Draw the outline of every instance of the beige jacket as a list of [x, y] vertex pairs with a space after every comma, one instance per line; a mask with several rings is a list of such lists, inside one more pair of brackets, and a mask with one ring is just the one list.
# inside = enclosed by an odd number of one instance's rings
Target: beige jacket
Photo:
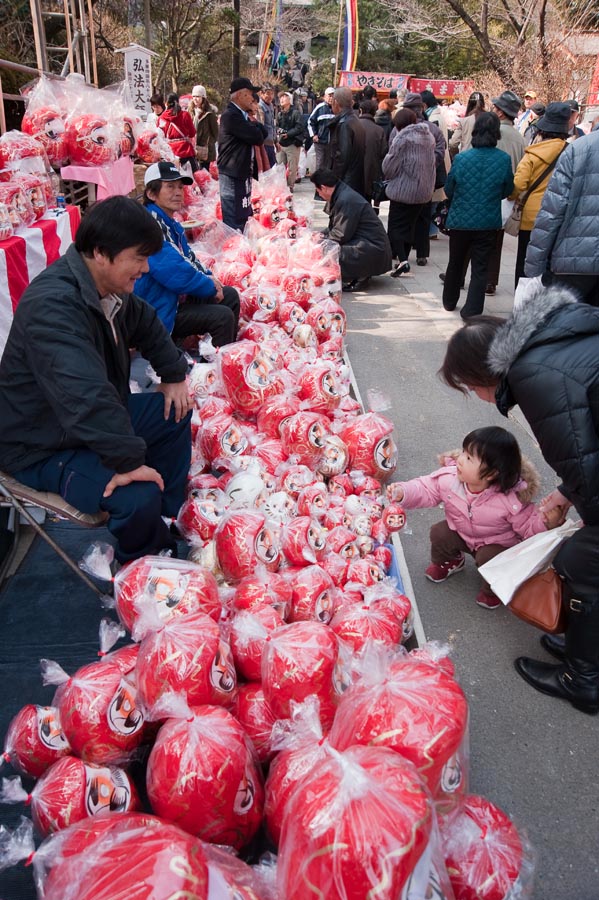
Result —
[[475, 115], [470, 115], [459, 120], [458, 124], [449, 141], [449, 152], [452, 157], [459, 153], [471, 148], [472, 131], [475, 123]]

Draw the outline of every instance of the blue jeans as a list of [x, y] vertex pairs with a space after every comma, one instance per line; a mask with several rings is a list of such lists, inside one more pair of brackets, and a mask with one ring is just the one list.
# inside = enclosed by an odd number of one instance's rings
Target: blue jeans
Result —
[[115, 473], [102, 464], [98, 454], [87, 448], [65, 450], [54, 454], [36, 464], [13, 474], [19, 481], [37, 490], [56, 492], [82, 512], [93, 513], [103, 510], [109, 512], [108, 529], [118, 542], [114, 553], [120, 563], [166, 549], [176, 550], [176, 543], [161, 515], [175, 518], [185, 498], [185, 490], [191, 455], [191, 413], [176, 423], [172, 411], [168, 420], [164, 420], [164, 399], [161, 393], [131, 394], [128, 403], [128, 409], [135, 434], [143, 438], [147, 446], [145, 463], [160, 473], [165, 485], [163, 493], [153, 482], [136, 482], [117, 488], [109, 498], [103, 498], [104, 489]]
[[249, 217], [253, 215], [251, 203], [251, 185], [252, 179], [235, 178], [219, 172], [219, 184], [222, 214], [223, 222], [233, 228], [242, 232]]

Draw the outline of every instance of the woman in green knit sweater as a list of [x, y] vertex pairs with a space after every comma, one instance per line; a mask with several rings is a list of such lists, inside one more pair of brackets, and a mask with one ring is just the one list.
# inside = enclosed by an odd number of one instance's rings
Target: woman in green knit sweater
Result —
[[497, 231], [502, 228], [501, 201], [512, 192], [514, 184], [510, 156], [496, 147], [500, 134], [500, 121], [494, 113], [480, 113], [473, 128], [471, 149], [457, 155], [454, 160], [444, 189], [451, 203], [446, 223], [450, 233], [449, 259], [444, 281], [443, 304], [445, 309], [454, 310], [457, 306], [463, 274], [464, 257], [469, 251], [471, 262], [471, 276], [466, 303], [460, 312], [463, 319], [483, 313], [489, 258], [495, 244]]

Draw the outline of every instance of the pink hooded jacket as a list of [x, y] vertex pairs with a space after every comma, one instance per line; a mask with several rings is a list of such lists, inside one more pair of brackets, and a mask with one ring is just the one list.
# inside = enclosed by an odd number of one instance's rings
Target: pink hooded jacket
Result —
[[530, 478], [521, 482], [507, 493], [501, 492], [496, 486], [492, 486], [477, 494], [470, 493], [457, 477], [457, 468], [453, 459], [447, 459], [444, 467], [428, 475], [399, 483], [405, 494], [400, 503], [406, 509], [434, 507], [442, 502], [445, 508], [445, 517], [450, 529], [456, 531], [472, 551], [490, 544], [498, 544], [507, 548], [547, 529], [543, 518], [536, 505], [530, 501], [530, 482], [535, 480], [536, 474], [530, 465]]

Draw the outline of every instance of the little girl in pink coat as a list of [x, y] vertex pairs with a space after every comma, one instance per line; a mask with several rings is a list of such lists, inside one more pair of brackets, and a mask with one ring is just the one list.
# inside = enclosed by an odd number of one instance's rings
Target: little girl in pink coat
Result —
[[[465, 553], [472, 555], [478, 568], [506, 549], [546, 529], [555, 527], [563, 521], [563, 510], [559, 507], [544, 515], [531, 500], [538, 490], [539, 478], [532, 464], [522, 460], [519, 445], [511, 433], [500, 427], [487, 427], [472, 431], [464, 438], [462, 451], [453, 451], [442, 456], [443, 467], [426, 476], [391, 484], [387, 489], [388, 498], [402, 504], [406, 509], [432, 507], [444, 503], [445, 519], [433, 525], [430, 532], [431, 548], [431, 563], [424, 573], [433, 582], [442, 582], [465, 567]], [[486, 609], [495, 609], [502, 603], [484, 582], [476, 597], [476, 603]]]

